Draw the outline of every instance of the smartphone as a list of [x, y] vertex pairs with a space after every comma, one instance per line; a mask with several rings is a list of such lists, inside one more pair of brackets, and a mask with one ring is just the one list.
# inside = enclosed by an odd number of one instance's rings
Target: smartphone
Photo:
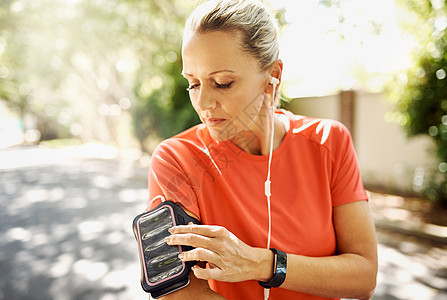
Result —
[[165, 201], [153, 209], [135, 217], [133, 223], [133, 229], [135, 237], [137, 241], [141, 267], [141, 284], [143, 289], [156, 299], [180, 289], [189, 284], [189, 275], [191, 268], [196, 262], [183, 262], [177, 257], [181, 252], [193, 249], [192, 247], [186, 246], [170, 246], [163, 240], [170, 235], [168, 229], [177, 225], [185, 225], [191, 222], [197, 224], [201, 224], [198, 220], [190, 216], [177, 204], [171, 201]]

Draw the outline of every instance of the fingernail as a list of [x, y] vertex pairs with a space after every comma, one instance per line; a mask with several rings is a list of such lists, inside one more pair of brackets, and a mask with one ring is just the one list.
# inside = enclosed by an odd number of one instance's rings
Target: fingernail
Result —
[[178, 258], [182, 260], [184, 258], [184, 254], [182, 253], [181, 252], [178, 256]]
[[172, 227], [167, 230], [172, 234], [174, 231], [174, 227]]
[[169, 236], [165, 238], [164, 240], [168, 245], [170, 243], [171, 239], [171, 237]]

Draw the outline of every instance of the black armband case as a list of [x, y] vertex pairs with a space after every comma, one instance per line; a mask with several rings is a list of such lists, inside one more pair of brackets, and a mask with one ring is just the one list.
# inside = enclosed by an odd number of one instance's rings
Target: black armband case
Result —
[[192, 247], [186, 246], [170, 246], [163, 240], [170, 235], [168, 229], [177, 225], [185, 225], [191, 222], [195, 224], [200, 224], [200, 222], [187, 214], [179, 205], [171, 201], [165, 201], [151, 210], [136, 216], [133, 222], [133, 230], [138, 246], [141, 268], [141, 283], [143, 290], [151, 294], [152, 297], [156, 299], [180, 289], [189, 284], [189, 275], [191, 268], [197, 262], [183, 262], [177, 257], [181, 252], [193, 249]]

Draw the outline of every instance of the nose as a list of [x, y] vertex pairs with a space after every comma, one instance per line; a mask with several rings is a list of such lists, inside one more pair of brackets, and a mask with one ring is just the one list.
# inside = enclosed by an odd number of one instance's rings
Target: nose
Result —
[[217, 101], [214, 97], [212, 91], [211, 91], [207, 88], [202, 86], [199, 92], [198, 93], [196, 101], [196, 105], [199, 109], [203, 111], [215, 109], [218, 105]]

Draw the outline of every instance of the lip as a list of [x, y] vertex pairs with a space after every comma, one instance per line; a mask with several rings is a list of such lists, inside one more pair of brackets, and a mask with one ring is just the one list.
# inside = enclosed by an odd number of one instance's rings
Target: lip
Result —
[[206, 125], [211, 127], [216, 126], [220, 124], [226, 120], [227, 119], [221, 118], [206, 118], [205, 121]]

